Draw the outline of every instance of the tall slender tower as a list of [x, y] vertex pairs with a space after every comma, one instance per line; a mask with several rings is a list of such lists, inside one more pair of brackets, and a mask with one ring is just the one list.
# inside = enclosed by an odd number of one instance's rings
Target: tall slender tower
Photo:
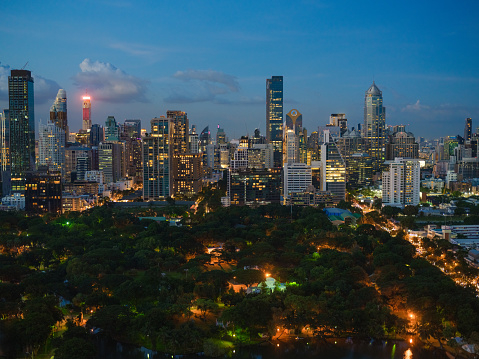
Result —
[[69, 133], [67, 117], [67, 102], [66, 91], [63, 89], [59, 89], [55, 100], [50, 109], [50, 122], [55, 124], [58, 128], [64, 131], [65, 143], [69, 142], [68, 141]]
[[11, 163], [12, 192], [24, 193], [25, 189], [25, 172], [35, 169], [35, 133], [34, 110], [34, 81], [30, 71], [26, 70], [11, 70], [11, 75], [8, 79], [9, 91], [9, 115]]
[[464, 140], [471, 140], [472, 132], [472, 118], [466, 118], [465, 121], [464, 136]]
[[274, 167], [282, 167], [282, 161], [283, 151], [282, 147], [283, 143], [283, 76], [272, 76], [272, 79], [266, 79], [266, 139], [267, 143], [273, 144]]
[[373, 162], [373, 171], [375, 172], [380, 171], [382, 163], [384, 162], [385, 154], [384, 150], [385, 142], [385, 114], [386, 110], [383, 106], [383, 102], [382, 93], [373, 81], [373, 83], [365, 94], [364, 119], [364, 125], [361, 131], [362, 136], [365, 142], [366, 151], [370, 156]]
[[86, 131], [90, 130], [92, 125], [91, 118], [91, 99], [89, 95], [84, 95], [83, 98], [83, 102], [82, 123], [82, 128], [85, 132]]

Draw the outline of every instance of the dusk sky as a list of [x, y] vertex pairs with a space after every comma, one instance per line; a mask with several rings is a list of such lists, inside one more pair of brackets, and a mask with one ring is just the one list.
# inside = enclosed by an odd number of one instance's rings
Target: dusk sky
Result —
[[479, 125], [479, 5], [478, 0], [381, 2], [375, 1], [147, 1], [3, 1], [1, 6], [0, 39], [0, 108], [8, 108], [8, 76], [11, 69], [25, 68], [32, 71], [35, 81], [35, 119], [47, 122], [50, 107], [59, 88], [66, 89], [68, 100], [68, 119], [71, 132], [81, 128], [81, 96], [87, 88], [92, 98], [92, 122], [104, 125], [108, 115], [112, 115], [121, 123], [127, 118], [141, 118], [143, 128], [149, 129], [149, 120], [170, 110], [184, 110], [199, 132], [208, 124], [212, 130], [219, 124], [231, 139], [254, 131], [258, 126], [265, 135], [265, 79], [274, 75], [284, 75], [284, 114], [295, 108], [303, 114], [303, 125], [311, 132], [328, 122], [330, 113], [346, 113], [350, 127], [363, 122], [364, 93], [374, 80], [383, 93], [387, 125], [405, 124], [417, 136], [432, 138], [463, 133], [465, 117], [472, 117], [474, 131]]

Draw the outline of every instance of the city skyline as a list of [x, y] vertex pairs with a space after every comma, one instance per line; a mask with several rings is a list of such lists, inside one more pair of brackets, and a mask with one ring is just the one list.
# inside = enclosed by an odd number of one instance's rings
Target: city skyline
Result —
[[[86, 89], [92, 98], [92, 124], [103, 124], [109, 114], [118, 119], [141, 118], [145, 129], [151, 119], [172, 110], [186, 111], [197, 128], [221, 126], [230, 138], [237, 138], [258, 128], [265, 134], [264, 109], [265, 102], [264, 81], [272, 76], [284, 76], [284, 114], [295, 108], [303, 114], [303, 125], [310, 132], [327, 123], [330, 113], [346, 113], [349, 128], [363, 122], [363, 93], [374, 80], [383, 93], [384, 106], [388, 108], [387, 125], [404, 125], [417, 136], [432, 138], [463, 133], [464, 118], [473, 118], [473, 132], [478, 125], [479, 109], [476, 98], [479, 91], [479, 70], [474, 62], [479, 52], [479, 28], [473, 17], [479, 6], [470, 0], [460, 4], [436, 4], [433, 16], [428, 5], [406, 2], [399, 5], [320, 2], [308, 1], [293, 5], [280, 1], [275, 7], [248, 2], [229, 6], [220, 2], [151, 5], [146, 3], [134, 4], [127, 1], [113, 4], [106, 2], [57, 5], [52, 2], [27, 7], [16, 3], [3, 4], [4, 15], [13, 19], [9, 26], [1, 26], [3, 55], [0, 59], [0, 107], [8, 108], [7, 78], [11, 69], [21, 69], [28, 60], [26, 69], [31, 70], [35, 81], [35, 118], [46, 124], [51, 106], [60, 87], [68, 93], [70, 130], [81, 129], [82, 97]], [[52, 58], [48, 50], [52, 42], [61, 44], [65, 49]], [[31, 19], [26, 25], [18, 21], [20, 14]], [[171, 26], [179, 17], [183, 27]]]

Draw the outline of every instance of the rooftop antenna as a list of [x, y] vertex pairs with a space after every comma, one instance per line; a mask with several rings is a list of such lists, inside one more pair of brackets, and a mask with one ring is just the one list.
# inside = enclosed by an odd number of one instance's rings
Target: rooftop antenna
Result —
[[20, 69], [23, 70], [25, 69], [29, 62], [28, 60], [22, 68]]

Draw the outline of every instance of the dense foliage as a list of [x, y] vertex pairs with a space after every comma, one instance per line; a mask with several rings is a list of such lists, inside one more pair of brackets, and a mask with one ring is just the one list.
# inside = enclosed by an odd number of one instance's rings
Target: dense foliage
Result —
[[[459, 287], [426, 261], [415, 257], [413, 248], [400, 234], [394, 237], [370, 224], [363, 224], [354, 229], [347, 227], [335, 229], [320, 209], [287, 207], [270, 205], [253, 209], [246, 207], [217, 208], [214, 212], [193, 214], [176, 207], [154, 208], [139, 211], [100, 207], [81, 214], [73, 213], [54, 219], [47, 217], [25, 217], [21, 214], [0, 212], [0, 295], [1, 331], [4, 335], [4, 353], [9, 358], [26, 351], [35, 352], [48, 341], [55, 326], [68, 324], [62, 339], [53, 342], [59, 357], [73, 357], [74, 348], [83, 347], [75, 355], [86, 358], [95, 356], [90, 333], [77, 325], [82, 324], [118, 341], [137, 344], [168, 352], [186, 352], [214, 346], [213, 338], [232, 340], [233, 333], [247, 341], [274, 335], [279, 328], [324, 338], [339, 335], [385, 338], [405, 333], [407, 311], [417, 312], [419, 333], [424, 337], [446, 338], [451, 329], [469, 338], [479, 326], [479, 303], [473, 291]], [[164, 214], [183, 215], [183, 226], [178, 227], [149, 220], [138, 220], [140, 216], [160, 216]], [[267, 274], [285, 285], [285, 290], [268, 291], [263, 283]], [[258, 283], [260, 290], [252, 294], [232, 290], [229, 283], [247, 286]], [[215, 325], [217, 319], [226, 326]]]

